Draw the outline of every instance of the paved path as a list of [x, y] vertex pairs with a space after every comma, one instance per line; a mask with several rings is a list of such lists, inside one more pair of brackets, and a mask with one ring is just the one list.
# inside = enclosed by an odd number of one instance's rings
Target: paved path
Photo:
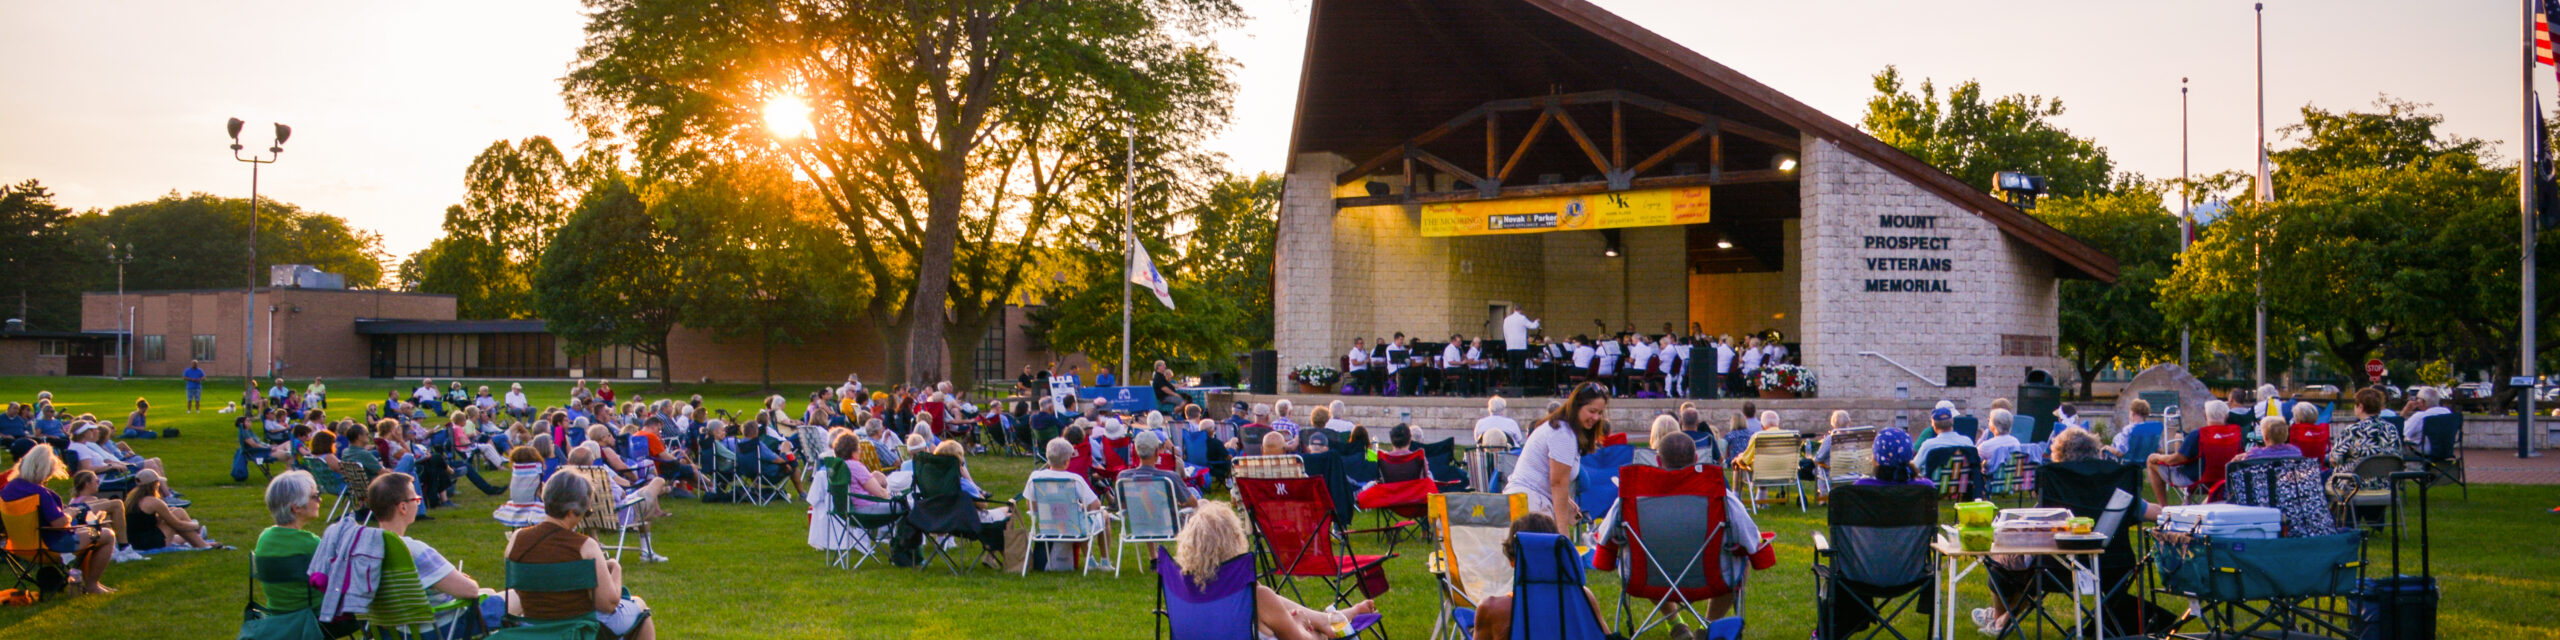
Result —
[[2495, 484], [2560, 485], [2560, 450], [2545, 448], [2541, 457], [2526, 459], [2517, 458], [2513, 449], [2469, 449], [2465, 451], [2465, 461], [2468, 466], [2469, 479], [2474, 483]]

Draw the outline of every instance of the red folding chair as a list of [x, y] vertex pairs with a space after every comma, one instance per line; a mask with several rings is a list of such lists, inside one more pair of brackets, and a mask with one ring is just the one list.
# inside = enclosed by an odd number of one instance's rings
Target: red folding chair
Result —
[[2331, 446], [2331, 434], [2333, 425], [2328, 423], [2292, 424], [2289, 434], [2289, 441], [2301, 450], [2304, 457], [2321, 463], [2326, 468], [2325, 457]]
[[1319, 579], [1332, 593], [1335, 606], [1348, 606], [1355, 591], [1373, 599], [1389, 590], [1383, 562], [1397, 555], [1358, 555], [1349, 553], [1349, 539], [1341, 535], [1333, 516], [1333, 500], [1323, 477], [1281, 478], [1238, 477], [1235, 482], [1250, 513], [1266, 579], [1275, 581], [1273, 588], [1287, 587], [1295, 600], [1305, 601], [1297, 585], [1297, 578]]
[[[1614, 505], [1615, 523], [1594, 559], [1595, 569], [1619, 572], [1622, 582], [1619, 629], [1633, 629], [1627, 636], [1634, 637], [1655, 626], [1676, 621], [1684, 611], [1695, 628], [1709, 627], [1696, 603], [1734, 593], [1736, 589], [1725, 581], [1722, 568], [1723, 555], [1730, 551], [1750, 556], [1754, 568], [1767, 568], [1775, 563], [1774, 551], [1763, 541], [1753, 540], [1746, 549], [1727, 542], [1730, 517], [1723, 469], [1711, 466], [1667, 470], [1649, 466], [1629, 465], [1619, 472], [1619, 501]], [[1639, 622], [1629, 605], [1632, 598], [1655, 602]]]
[[2241, 454], [2246, 440], [2240, 426], [2234, 425], [2212, 425], [2199, 430], [2199, 449], [2200, 465], [2199, 478], [2189, 491], [2205, 496], [2210, 500], [2219, 499], [2226, 474], [2226, 466]]
[[1429, 476], [1429, 463], [1425, 453], [1418, 448], [1404, 453], [1380, 452], [1377, 464], [1380, 481], [1358, 492], [1355, 497], [1359, 508], [1382, 514], [1379, 524], [1391, 537], [1419, 522], [1427, 510], [1429, 497], [1439, 492], [1439, 485]]

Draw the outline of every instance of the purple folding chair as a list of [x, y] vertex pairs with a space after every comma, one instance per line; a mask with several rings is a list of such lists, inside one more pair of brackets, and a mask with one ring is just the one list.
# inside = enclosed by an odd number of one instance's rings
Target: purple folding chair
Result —
[[[1255, 561], [1251, 553], [1240, 555], [1221, 564], [1215, 576], [1204, 589], [1183, 574], [1165, 547], [1155, 550], [1154, 567], [1159, 576], [1154, 631], [1158, 640], [1253, 640], [1256, 609]], [[1352, 618], [1352, 636], [1358, 636], [1375, 629], [1381, 617], [1375, 613]]]

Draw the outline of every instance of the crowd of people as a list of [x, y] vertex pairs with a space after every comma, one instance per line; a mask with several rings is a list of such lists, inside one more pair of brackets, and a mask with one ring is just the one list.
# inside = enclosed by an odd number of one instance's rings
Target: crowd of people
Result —
[[[833, 517], [840, 499], [855, 513], [889, 513], [913, 498], [923, 458], [948, 461], [982, 526], [972, 538], [1000, 558], [1014, 515], [969, 472], [968, 457], [993, 451], [1034, 457], [1037, 465], [1014, 500], [1032, 495], [1041, 481], [1071, 481], [1082, 528], [1099, 534], [1120, 506], [1109, 488], [1117, 482], [1169, 480], [1184, 518], [1173, 554], [1184, 576], [1204, 581], [1249, 545], [1241, 519], [1219, 492], [1219, 464], [1243, 456], [1348, 455], [1375, 462], [1415, 456], [1422, 445], [1410, 424], [1374, 429], [1350, 420], [1341, 401], [1301, 409], [1288, 400], [1238, 405], [1222, 420], [1175, 391], [1161, 411], [1129, 412], [1032, 387], [1021, 397], [972, 404], [946, 384], [872, 391], [850, 376], [843, 385], [818, 388], [796, 412], [777, 394], [746, 415], [704, 410], [701, 397], [649, 399], [579, 380], [560, 405], [534, 409], [519, 384], [502, 394], [427, 380], [362, 408], [361, 417], [329, 418], [318, 380], [303, 397], [247, 391], [236, 408], [234, 479], [276, 464], [265, 497], [275, 525], [259, 533], [253, 556], [308, 559], [314, 575], [374, 575], [362, 554], [325, 552], [324, 539], [372, 535], [399, 542], [439, 627], [484, 628], [501, 614], [532, 620], [596, 616], [618, 637], [652, 637], [647, 603], [621, 590], [620, 548], [600, 544], [594, 532], [642, 530], [639, 560], [664, 563], [645, 530], [668, 513], [660, 500], [758, 492], [807, 504], [810, 546], [829, 550], [890, 544], [896, 564], [917, 564], [922, 531], [901, 530], [892, 541]], [[2323, 421], [2317, 406], [2274, 399], [2274, 389], [2240, 390], [2201, 407], [2207, 428], [2187, 429], [2136, 399], [2109, 438], [2068, 405], [2035, 433], [2007, 399], [1994, 400], [1979, 421], [1941, 401], [1918, 429], [1873, 428], [1869, 471], [1842, 486], [1926, 487], [1952, 476], [1978, 486], [2014, 468], [2001, 463], [2017, 456], [2041, 465], [2043, 503], [2079, 509], [2074, 493], [2121, 485], [2138, 492], [2130, 512], [2147, 519], [2172, 501], [2215, 499], [2209, 464], [2293, 457], [2344, 470], [2375, 456], [2422, 456], [2424, 419], [2444, 413], [2441, 398], [2423, 392], [2395, 412], [2377, 388], [2354, 393], [2353, 420]], [[64, 554], [82, 592], [106, 593], [110, 565], [165, 550], [223, 548], [169, 485], [167, 464], [120, 441], [148, 431], [149, 402], [137, 401], [122, 430], [94, 415], [60, 416], [48, 392], [0, 413], [0, 431], [14, 456], [0, 502], [31, 505], [48, 548]], [[1511, 533], [1581, 533], [1605, 560], [1623, 543], [1592, 526], [1624, 505], [1582, 503], [1586, 459], [1605, 442], [1641, 434], [1652, 465], [1671, 470], [1749, 471], [1764, 439], [1805, 438], [1798, 474], [1829, 479], [1836, 435], [1853, 431], [1849, 413], [1833, 412], [1827, 432], [1809, 437], [1753, 405], [1720, 417], [1689, 403], [1651, 418], [1644, 432], [1610, 425], [1609, 404], [1621, 391], [1583, 381], [1526, 426], [1508, 416], [1508, 399], [1492, 396], [1472, 432], [1474, 447], [1517, 454], [1495, 490], [1520, 495], [1528, 508]], [[592, 562], [595, 588], [515, 593], [485, 586], [409, 530], [458, 500], [464, 479], [486, 496], [506, 496], [491, 515], [511, 531], [505, 559], [512, 563]], [[1729, 612], [1751, 574], [1774, 561], [1740, 490], [1724, 494], [1725, 540], [1713, 565], [1734, 591], [1707, 604], [1710, 617]], [[1255, 623], [1272, 638], [1327, 637], [1348, 618], [1375, 612], [1373, 601], [1337, 610], [1309, 608], [1261, 586]], [[1971, 615], [1986, 633], [2009, 627], [2036, 567], [1993, 567], [1994, 604]], [[350, 604], [317, 593], [267, 589], [259, 605], [270, 613], [306, 611], [323, 626], [351, 624]], [[1110, 568], [1116, 561], [1080, 542], [1037, 545], [1026, 565], [1041, 569]], [[1435, 482], [1427, 465], [1402, 477], [1359, 478], [1360, 500]], [[1476, 638], [1504, 637], [1508, 599], [1480, 601]], [[2136, 593], [2109, 595], [2110, 615], [2174, 620]], [[348, 517], [323, 521], [324, 504], [334, 494]], [[2362, 479], [2329, 487], [2342, 494], [2374, 488]], [[2133, 563], [2117, 561], [2103, 581], [2116, 584]], [[2224, 433], [2240, 441], [2233, 451], [2216, 450]], [[68, 498], [44, 486], [67, 480]]]

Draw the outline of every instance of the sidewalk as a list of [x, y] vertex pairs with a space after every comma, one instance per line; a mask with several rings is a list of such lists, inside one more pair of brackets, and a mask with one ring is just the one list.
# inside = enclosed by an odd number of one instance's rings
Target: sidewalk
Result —
[[2541, 449], [2542, 457], [2527, 459], [2516, 458], [2514, 450], [2510, 449], [2465, 449], [2465, 462], [2468, 466], [2468, 477], [2471, 482], [2489, 484], [2560, 485], [2560, 450]]

